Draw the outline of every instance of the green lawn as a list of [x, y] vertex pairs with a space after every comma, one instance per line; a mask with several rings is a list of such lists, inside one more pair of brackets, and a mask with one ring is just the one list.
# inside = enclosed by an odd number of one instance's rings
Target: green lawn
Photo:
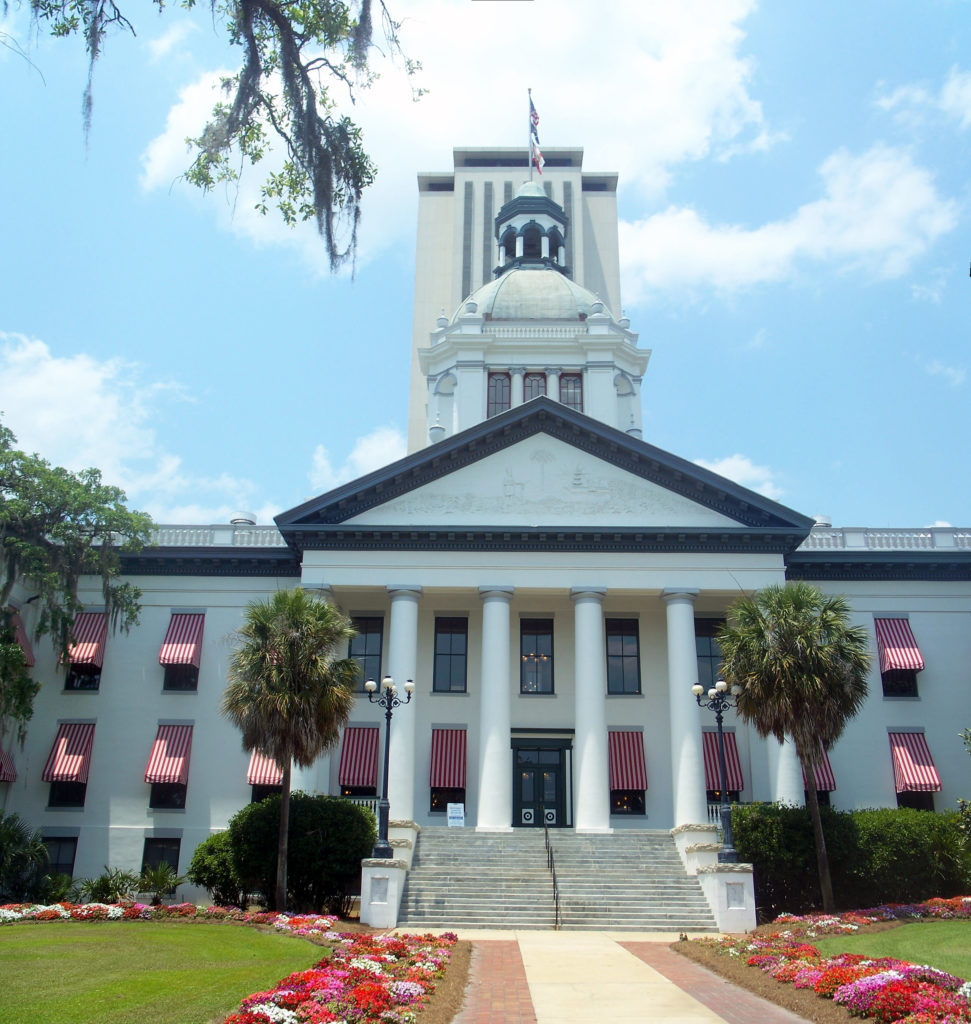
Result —
[[205, 922], [63, 922], [0, 926], [0, 1023], [5, 1024], [154, 1024], [203, 1024], [231, 1013], [244, 996], [269, 987], [286, 974], [305, 969], [325, 955], [326, 950], [297, 937], [263, 933], [251, 927]]
[[907, 924], [891, 930], [869, 934], [830, 936], [809, 941], [827, 955], [834, 955], [841, 952], [860, 953], [876, 957], [890, 956], [920, 964], [928, 964], [967, 980], [971, 978], [971, 923], [957, 920], [931, 921]]

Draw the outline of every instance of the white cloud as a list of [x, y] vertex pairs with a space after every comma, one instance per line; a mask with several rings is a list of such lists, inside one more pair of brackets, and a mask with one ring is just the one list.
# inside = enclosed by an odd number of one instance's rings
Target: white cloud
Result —
[[963, 368], [950, 366], [935, 360], [923, 366], [925, 370], [930, 376], [942, 376], [953, 387], [960, 387], [965, 382], [966, 376], [966, 370]]
[[315, 493], [323, 493], [351, 480], [380, 468], [403, 457], [406, 453], [406, 439], [396, 427], [386, 426], [377, 428], [370, 433], [357, 439], [343, 464], [338, 469], [333, 466], [329, 452], [323, 445], [318, 445], [313, 453], [312, 467], [308, 475]]
[[877, 106], [886, 111], [892, 112], [899, 121], [912, 125], [924, 124], [930, 114], [936, 113], [958, 122], [962, 130], [971, 127], [971, 73], [953, 66], [940, 90], [936, 93], [921, 85], [908, 84], [878, 96], [876, 102]]
[[157, 38], [148, 40], [147, 45], [149, 50], [151, 62], [156, 62], [169, 55], [178, 47], [194, 32], [198, 30], [196, 23], [188, 20], [181, 20], [171, 24], [167, 31]]
[[694, 459], [694, 463], [710, 471], [725, 477], [772, 500], [779, 501], [785, 492], [774, 482], [773, 472], [770, 468], [753, 463], [746, 455], [736, 454], [717, 460]]
[[803, 262], [828, 263], [847, 268], [859, 268], [876, 277], [899, 277], [939, 236], [955, 228], [958, 205], [938, 195], [931, 172], [915, 164], [908, 152], [877, 144], [858, 157], [840, 149], [821, 164], [822, 197], [800, 206], [791, 217], [752, 228], [729, 224], [712, 225], [691, 207], [672, 207], [643, 221], [619, 224], [625, 297], [633, 303], [653, 292], [666, 289], [712, 287], [726, 292], [792, 277]]
[[20, 449], [38, 452], [50, 462], [76, 471], [93, 465], [100, 469], [105, 482], [124, 488], [132, 507], [141, 508], [160, 522], [227, 522], [231, 512], [256, 506], [262, 523], [281, 509], [266, 502], [254, 482], [225, 475], [208, 478], [185, 473], [180, 457], [164, 450], [153, 426], [165, 402], [190, 400], [177, 382], [147, 379], [143, 366], [120, 359], [98, 360], [87, 354], [56, 356], [42, 340], [0, 331], [0, 379], [4, 380], [1, 419], [17, 436]]

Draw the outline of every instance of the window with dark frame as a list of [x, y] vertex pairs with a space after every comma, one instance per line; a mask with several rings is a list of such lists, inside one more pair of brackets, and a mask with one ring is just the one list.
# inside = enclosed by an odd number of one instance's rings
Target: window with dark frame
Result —
[[645, 815], [645, 792], [641, 790], [610, 790], [610, 815]]
[[606, 619], [605, 624], [607, 672], [607, 694], [637, 694], [641, 693], [639, 655], [639, 625], [637, 619]]
[[[708, 803], [721, 803], [721, 791], [717, 789], [712, 790], [706, 790], [706, 798]], [[733, 791], [729, 790], [727, 793], [729, 803], [738, 803], [740, 799], [740, 791]]]
[[198, 687], [199, 668], [190, 664], [166, 664], [164, 670], [163, 691], [196, 692]]
[[251, 803], [258, 803], [270, 796], [282, 793], [282, 785], [257, 784], [253, 784], [251, 788]]
[[341, 786], [341, 797], [361, 797], [363, 798], [376, 797], [377, 793], [376, 786]]
[[[827, 790], [817, 790], [817, 801], [819, 806], [831, 806], [831, 793]], [[804, 790], [804, 799], [808, 801], [808, 791]]]
[[697, 656], [698, 681], [705, 691], [713, 687], [718, 679], [718, 674], [722, 659], [722, 652], [715, 638], [715, 634], [724, 623], [723, 619], [695, 619], [696, 652]]
[[487, 417], [492, 417], [508, 410], [511, 404], [511, 381], [510, 374], [505, 372], [489, 373], [487, 388]]
[[47, 873], [52, 876], [60, 874], [69, 876], [73, 878], [78, 841], [77, 837], [51, 837], [44, 836], [43, 841], [48, 853]]
[[151, 784], [151, 791], [149, 805], [151, 809], [169, 810], [173, 809], [180, 810], [185, 808], [186, 801], [187, 785], [180, 783], [156, 782]]
[[524, 375], [524, 380], [523, 384], [524, 392], [523, 398], [524, 402], [547, 395], [547, 379], [545, 373], [533, 372], [529, 372]]
[[933, 793], [929, 792], [899, 792], [897, 795], [897, 806], [900, 808], [908, 808], [925, 811], [934, 811], [934, 802]]
[[450, 787], [430, 787], [430, 813], [446, 813], [448, 803], [465, 803], [466, 788]]
[[559, 381], [560, 403], [577, 412], [583, 413], [583, 393], [582, 374], [561, 374]]
[[144, 842], [142, 868], [154, 868], [166, 863], [178, 874], [181, 843], [181, 838], [157, 838], [147, 837]]
[[83, 808], [85, 801], [87, 783], [74, 781], [51, 781], [50, 788], [48, 807], [55, 808]]
[[380, 685], [383, 633], [383, 616], [362, 616], [352, 618], [352, 624], [358, 633], [350, 640], [348, 656], [359, 664], [361, 671], [356, 686], [357, 692], [364, 692], [365, 683], [371, 679]]
[[87, 664], [70, 664], [64, 687], [66, 691], [97, 691], [100, 687], [101, 667]]
[[553, 619], [522, 619], [520, 623], [521, 655], [521, 694], [552, 694], [554, 690], [553, 661]]
[[467, 680], [468, 619], [461, 617], [435, 617], [433, 684], [433, 692], [466, 692]]
[[896, 669], [887, 671], [881, 674], [883, 697], [919, 697], [916, 669]]

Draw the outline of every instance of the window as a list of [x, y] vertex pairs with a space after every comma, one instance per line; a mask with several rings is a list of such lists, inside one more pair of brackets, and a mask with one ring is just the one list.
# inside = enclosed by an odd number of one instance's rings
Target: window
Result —
[[154, 868], [164, 863], [170, 866], [178, 874], [181, 840], [180, 838], [146, 838], [144, 843], [143, 858], [143, 868]]
[[433, 686], [434, 692], [465, 692], [467, 687], [467, 666], [468, 622], [466, 618], [454, 617], [436, 617], [435, 622], [435, 652]]
[[583, 397], [582, 376], [578, 374], [561, 374], [560, 379], [560, 402], [567, 407], [577, 412], [583, 412]]
[[487, 417], [492, 417], [508, 410], [511, 402], [511, 388], [510, 375], [506, 373], [489, 373], [488, 378], [487, 409]]
[[77, 846], [77, 837], [44, 837], [43, 841], [48, 853], [49, 861], [47, 869], [47, 873], [51, 875], [63, 874], [73, 877]]
[[934, 801], [932, 792], [924, 792], [908, 791], [908, 792], [897, 792], [897, 806], [903, 808], [909, 808], [934, 812]]
[[919, 696], [917, 682], [917, 674], [915, 670], [905, 669], [896, 669], [883, 672], [881, 678], [884, 697], [908, 697], [915, 698]]
[[[721, 791], [717, 789], [708, 789], [706, 792], [708, 803], [721, 803]], [[740, 798], [740, 790], [728, 790], [728, 803], [738, 803]]]
[[153, 809], [185, 809], [187, 786], [181, 783], [155, 782], [151, 784], [151, 792], [149, 806]]
[[48, 806], [52, 808], [83, 808], [85, 801], [87, 782], [67, 781], [51, 781]]
[[640, 688], [638, 621], [633, 619], [607, 619], [605, 625], [606, 634], [607, 690], [608, 694], [640, 694]]
[[523, 255], [527, 258], [539, 258], [541, 255], [541, 233], [538, 227], [532, 226], [528, 226], [523, 233]]
[[610, 790], [610, 815], [645, 815], [645, 794], [643, 790]]
[[448, 803], [465, 803], [465, 787], [430, 787], [430, 812], [446, 813]]
[[523, 619], [520, 624], [521, 642], [521, 694], [550, 694], [554, 692], [553, 683], [553, 619]]
[[252, 784], [251, 803], [258, 803], [270, 796], [282, 793], [282, 785]]
[[197, 691], [199, 671], [197, 666], [186, 664], [169, 664], [164, 666], [164, 675], [163, 690], [168, 691], [176, 691], [193, 692]]
[[349, 641], [349, 657], [357, 662], [361, 670], [357, 686], [358, 692], [363, 692], [365, 683], [370, 679], [380, 684], [383, 629], [383, 618], [379, 616], [354, 617], [352, 623], [358, 634]]
[[100, 686], [101, 666], [86, 664], [71, 664], [65, 683], [65, 690], [72, 691], [98, 691]]
[[[817, 800], [819, 806], [831, 806], [831, 793], [827, 790], [817, 790]], [[808, 802], [808, 791], [804, 790], [804, 799]]]
[[723, 625], [724, 619], [695, 619], [695, 626], [697, 663], [699, 683], [706, 691], [715, 685], [717, 680], [722, 658], [720, 647], [715, 639], [715, 633]]
[[524, 374], [524, 402], [543, 396], [547, 395], [547, 384], [546, 375], [542, 373], [534, 372]]
[[341, 797], [375, 797], [377, 794], [376, 785], [366, 786], [352, 786], [346, 785], [341, 787]]

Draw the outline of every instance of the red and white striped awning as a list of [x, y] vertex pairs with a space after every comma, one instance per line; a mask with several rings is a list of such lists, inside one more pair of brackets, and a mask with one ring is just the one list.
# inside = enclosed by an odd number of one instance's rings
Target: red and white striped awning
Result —
[[920, 671], [924, 669], [925, 664], [908, 620], [903, 618], [874, 618], [881, 674], [895, 670], [905, 670]]
[[646, 790], [648, 786], [643, 739], [643, 733], [639, 731], [611, 730], [608, 734], [609, 766], [609, 790]]
[[147, 765], [144, 779], [146, 783], [172, 783], [187, 784], [193, 725], [160, 725], [151, 752]]
[[338, 785], [349, 787], [376, 787], [379, 743], [379, 730], [377, 726], [371, 727], [350, 727], [345, 729], [340, 755]]
[[[732, 792], [744, 790], [744, 780], [734, 732], [723, 732], [725, 751], [727, 790]], [[720, 790], [718, 747], [718, 732], [705, 730], [703, 734], [703, 744], [706, 784], [706, 790]]]
[[0, 748], [0, 782], [14, 782], [17, 778], [16, 768], [14, 764], [12, 754]]
[[939, 792], [942, 787], [940, 778], [930, 753], [924, 733], [911, 732], [889, 732], [889, 739], [893, 764], [895, 787], [896, 792]]
[[205, 617], [204, 613], [173, 613], [160, 650], [159, 663], [163, 665], [191, 665], [198, 668], [200, 664]]
[[57, 734], [42, 774], [42, 780], [46, 782], [72, 782], [87, 783], [88, 779], [95, 727], [95, 723], [64, 722], [59, 724]]
[[22, 649], [24, 653], [24, 662], [27, 667], [33, 667], [35, 664], [35, 659], [29, 639], [26, 630], [19, 614], [16, 611], [12, 612], [10, 621], [15, 634], [15, 641]]
[[103, 666], [105, 643], [107, 631], [107, 615], [103, 612], [82, 612], [76, 616], [72, 629], [73, 643], [69, 644], [67, 661], [76, 665], [92, 665], [99, 668]]
[[[821, 748], [819, 758], [813, 768], [817, 792], [831, 792], [836, 790], [835, 776], [833, 771], [825, 748]], [[804, 788], [808, 788], [806, 783], [805, 771], [802, 772]]]
[[282, 784], [283, 772], [273, 759], [255, 749], [251, 755], [247, 776], [247, 781], [249, 785], [278, 786]]
[[430, 778], [430, 786], [437, 788], [466, 788], [466, 729], [432, 729]]

